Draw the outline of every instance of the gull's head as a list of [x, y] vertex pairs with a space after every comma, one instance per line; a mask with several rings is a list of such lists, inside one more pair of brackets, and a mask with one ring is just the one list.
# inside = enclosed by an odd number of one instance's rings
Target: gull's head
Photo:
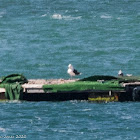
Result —
[[74, 67], [70, 64], [69, 63], [68, 68], [72, 69]]

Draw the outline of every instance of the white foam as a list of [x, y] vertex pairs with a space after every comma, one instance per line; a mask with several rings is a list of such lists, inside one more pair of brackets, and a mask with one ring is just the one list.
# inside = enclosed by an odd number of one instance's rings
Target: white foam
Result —
[[0, 18], [2, 18], [6, 13], [7, 12], [0, 12]]
[[109, 15], [101, 15], [100, 18], [108, 19], [113, 18]]
[[60, 14], [53, 14], [52, 17], [53, 19], [57, 19], [61, 20], [59, 19], [70, 20], [74, 20], [81, 19], [83, 17], [81, 16], [73, 17], [69, 15], [70, 16], [63, 16]]
[[46, 14], [42, 15], [40, 16], [42, 17], [46, 17], [48, 15]]
[[6, 129], [0, 127], [0, 131], [3, 132], [7, 131], [6, 130]]
[[53, 14], [52, 17], [54, 19], [62, 19], [62, 16], [59, 14]]
[[82, 111], [91, 111], [91, 109], [85, 109]]
[[127, 120], [132, 119], [132, 117], [130, 116], [123, 116], [120, 118]]
[[41, 118], [36, 116], [35, 117], [36, 119], [41, 120]]
[[59, 130], [59, 132], [64, 133], [68, 131], [65, 130]]
[[76, 17], [68, 16], [64, 16], [62, 17], [66, 20], [75, 20], [83, 18], [80, 16]]

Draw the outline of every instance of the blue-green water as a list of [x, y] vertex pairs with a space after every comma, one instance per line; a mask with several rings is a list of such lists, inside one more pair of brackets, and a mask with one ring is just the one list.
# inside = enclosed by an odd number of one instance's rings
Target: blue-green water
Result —
[[13, 73], [22, 73], [28, 78], [69, 78], [66, 72], [68, 64], [72, 63], [76, 69], [82, 72], [82, 77], [85, 77], [97, 74], [116, 75], [120, 69], [126, 74], [128, 73], [136, 75], [140, 75], [139, 67], [140, 63], [140, 59], [139, 55], [140, 51], [139, 47], [140, 43], [140, 32], [139, 28], [140, 22], [140, 0], [66, 0], [61, 0], [57, 1], [53, 0], [4, 0], [0, 0], [0, 65], [1, 71], [0, 76], [7, 75]]
[[[29, 79], [46, 78], [44, 79], [57, 78], [69, 78], [69, 76], [66, 72], [69, 63], [73, 64], [75, 68], [79, 70], [83, 74], [77, 78], [80, 78], [100, 74], [116, 76], [120, 68], [126, 74], [140, 75], [139, 64], [140, 66], [140, 48], [140, 32], [139, 28], [140, 22], [140, 0], [53, 0], [0, 0], [0, 77], [3, 76], [14, 73], [21, 73]], [[124, 140], [140, 139], [140, 129], [139, 124], [140, 120], [139, 103], [118, 103], [98, 104], [86, 102], [69, 101], [67, 102], [8, 102], [0, 103], [1, 106], [0, 111], [0, 136], [2, 140], [4, 136], [12, 136], [15, 140], [17, 135], [25, 135], [27, 140], [66, 139], [85, 139], [98, 140], [103, 139], [107, 140], [111, 139], [116, 140]]]
[[0, 117], [0, 137], [8, 136], [15, 137], [12, 139], [16, 139], [17, 135], [23, 135], [28, 140], [68, 140], [66, 139], [75, 140], [134, 140], [140, 140], [140, 128], [139, 124], [140, 122], [140, 118], [139, 103], [106, 103], [108, 104], [102, 103], [103, 104], [90, 103], [83, 101], [78, 102], [76, 101], [69, 101], [65, 102], [35, 102], [37, 103], [31, 102], [18, 102], [0, 103], [1, 108], [0, 109], [1, 114]]

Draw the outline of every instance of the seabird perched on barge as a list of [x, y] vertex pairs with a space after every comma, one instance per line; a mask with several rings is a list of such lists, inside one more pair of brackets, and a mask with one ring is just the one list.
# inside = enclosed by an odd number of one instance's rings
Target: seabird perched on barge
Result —
[[118, 75], [119, 76], [123, 76], [123, 74], [122, 70], [119, 70]]
[[69, 63], [67, 72], [71, 77], [72, 79], [72, 76], [80, 75], [82, 74], [75, 69], [74, 68], [71, 63], [70, 65]]

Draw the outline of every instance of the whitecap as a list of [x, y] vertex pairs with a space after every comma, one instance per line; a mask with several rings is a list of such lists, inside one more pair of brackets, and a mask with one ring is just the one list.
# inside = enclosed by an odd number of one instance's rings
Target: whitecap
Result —
[[59, 14], [53, 14], [52, 17], [54, 19], [62, 19], [62, 16]]
[[54, 19], [58, 19], [71, 20], [75, 20], [83, 18], [82, 17], [82, 16], [73, 17], [69, 15], [70, 16], [63, 16], [60, 14], [53, 14], [52, 17]]
[[82, 111], [91, 111], [91, 109], [85, 109]]
[[76, 17], [68, 16], [63, 16], [63, 19], [68, 20], [74, 20], [81, 19], [83, 17], [81, 16]]
[[101, 15], [100, 18], [108, 19], [113, 18], [109, 15]]
[[7, 131], [5, 129], [0, 127], [0, 131], [3, 132]]
[[6, 16], [6, 11], [4, 10], [5, 11], [1, 11], [0, 14], [0, 18], [2, 18], [5, 14]]
[[35, 117], [36, 119], [41, 120], [41, 118], [36, 116]]
[[46, 14], [42, 15], [40, 16], [42, 17], [46, 17], [48, 15]]
[[2, 18], [6, 13], [7, 12], [0, 12], [0, 18]]
[[120, 118], [127, 120], [132, 119], [132, 117], [130, 116], [123, 116]]
[[72, 133], [72, 131], [68, 130], [62, 128], [62, 129], [57, 130], [57, 132], [64, 133]]
[[76, 100], [71, 100], [69, 101], [73, 104], [78, 103], [78, 101]]
[[64, 133], [68, 131], [65, 130], [59, 130], [59, 132]]

